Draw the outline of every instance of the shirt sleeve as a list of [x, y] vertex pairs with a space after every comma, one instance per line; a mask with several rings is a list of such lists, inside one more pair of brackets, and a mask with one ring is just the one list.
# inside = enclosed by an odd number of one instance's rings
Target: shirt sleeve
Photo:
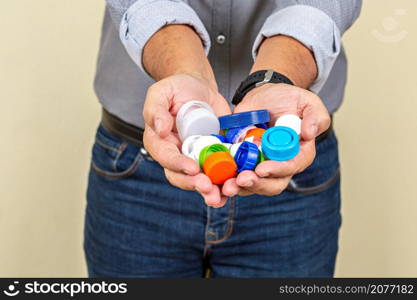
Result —
[[193, 27], [196, 32], [200, 37], [203, 43], [206, 55], [208, 54], [210, 47], [210, 37], [202, 22], [195, 11], [187, 4], [183, 1], [177, 0], [106, 0], [111, 15], [114, 22], [119, 28], [120, 38], [129, 55], [138, 66], [145, 72], [142, 62], [143, 49], [148, 40], [159, 30], [166, 25], [175, 24], [184, 24]]
[[314, 55], [318, 70], [317, 78], [310, 88], [311, 91], [318, 93], [324, 85], [341, 50], [341, 38], [343, 34], [355, 21], [358, 17], [360, 13], [362, 5], [362, 0], [277, 0], [275, 9], [264, 23], [254, 42], [252, 53], [255, 60], [260, 45], [264, 39], [276, 35], [286, 35], [296, 39], [302, 43], [312, 51]]

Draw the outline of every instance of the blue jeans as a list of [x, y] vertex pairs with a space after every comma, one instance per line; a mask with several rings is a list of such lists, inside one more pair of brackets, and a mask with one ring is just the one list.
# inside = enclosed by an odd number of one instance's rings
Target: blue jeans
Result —
[[[146, 156], [143, 149], [118, 139], [99, 126], [94, 144], [87, 196], [88, 203], [86, 211], [84, 248], [90, 277], [203, 277], [209, 268], [211, 277], [329, 277], [333, 276], [338, 244], [338, 233], [341, 222], [340, 209], [340, 183], [338, 175], [339, 164], [336, 136], [332, 134], [317, 146], [317, 156], [311, 166], [293, 178], [295, 184], [302, 192], [285, 190], [281, 195], [270, 197], [257, 195], [229, 198], [226, 207], [216, 209], [207, 207], [199, 193], [179, 189], [169, 184], [160, 165]], [[317, 188], [308, 192], [313, 187]]]

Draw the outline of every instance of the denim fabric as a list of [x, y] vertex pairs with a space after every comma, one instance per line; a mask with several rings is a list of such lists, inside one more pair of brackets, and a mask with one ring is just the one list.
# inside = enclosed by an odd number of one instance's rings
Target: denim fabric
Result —
[[[284, 191], [281, 195], [270, 197], [256, 195], [230, 198], [225, 207], [217, 209], [207, 207], [200, 195], [195, 192], [181, 190], [168, 184], [160, 165], [147, 157], [141, 148], [124, 142], [113, 136], [100, 125], [96, 136], [88, 185], [84, 243], [89, 275], [93, 277], [203, 277], [207, 269], [211, 270], [211, 277], [329, 277], [333, 276], [336, 255], [338, 247], [338, 233], [341, 222], [340, 209], [340, 183], [338, 179], [331, 185], [311, 194]], [[317, 186], [330, 180], [339, 171], [337, 138], [333, 134], [317, 146], [317, 155], [312, 165], [294, 178], [296, 185], [304, 188]]]

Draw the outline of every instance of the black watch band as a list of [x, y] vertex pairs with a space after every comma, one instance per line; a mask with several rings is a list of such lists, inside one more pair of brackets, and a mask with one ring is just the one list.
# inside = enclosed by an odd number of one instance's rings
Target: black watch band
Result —
[[291, 85], [294, 85], [290, 79], [283, 75], [272, 70], [261, 70], [251, 74], [243, 81], [242, 81], [235, 94], [232, 100], [232, 104], [236, 105], [240, 103], [244, 97], [248, 92], [256, 87], [260, 86], [267, 83], [283, 83]]

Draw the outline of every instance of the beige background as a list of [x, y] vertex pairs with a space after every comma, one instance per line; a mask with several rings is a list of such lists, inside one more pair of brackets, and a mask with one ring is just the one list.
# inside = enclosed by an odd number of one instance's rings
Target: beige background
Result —
[[[99, 106], [92, 89], [92, 84], [104, 1], [66, 0], [20, 1], [0, 1], [0, 92], [1, 106], [0, 129], [2, 144], [0, 150], [0, 276], [86, 276], [82, 248], [83, 211], [85, 202], [86, 177], [93, 135], [99, 116]], [[337, 114], [336, 125], [341, 147], [341, 158], [343, 166], [343, 222], [336, 276], [417, 276], [417, 143], [415, 136], [417, 129], [417, 57], [417, 0], [388, 1], [366, 0], [361, 19], [344, 38], [350, 61], [350, 75], [345, 104]]]

